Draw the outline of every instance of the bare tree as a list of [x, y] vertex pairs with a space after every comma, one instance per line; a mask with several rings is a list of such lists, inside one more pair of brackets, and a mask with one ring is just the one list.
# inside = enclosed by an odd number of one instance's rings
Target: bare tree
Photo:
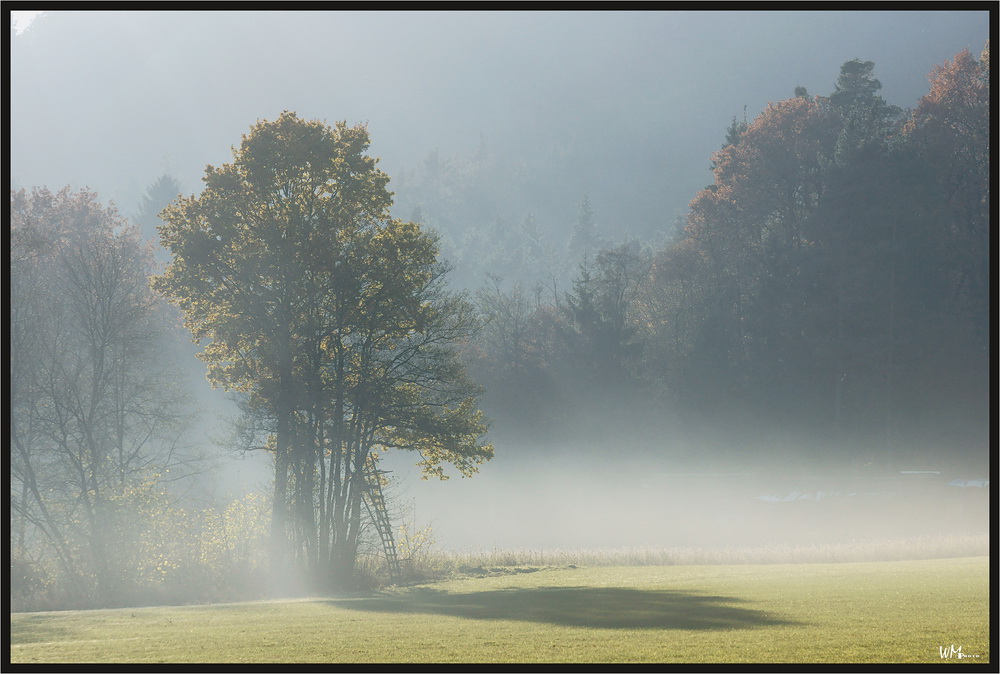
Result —
[[148, 286], [149, 257], [139, 244], [138, 233], [113, 208], [100, 205], [92, 192], [35, 190], [12, 193], [11, 245], [11, 441], [12, 531], [15, 549], [28, 556], [29, 530], [51, 550], [76, 593], [112, 603], [128, 585], [135, 565], [129, 563], [139, 532], [132, 519], [137, 490], [180, 468], [184, 458], [175, 451], [183, 401], [162, 357], [163, 307]]

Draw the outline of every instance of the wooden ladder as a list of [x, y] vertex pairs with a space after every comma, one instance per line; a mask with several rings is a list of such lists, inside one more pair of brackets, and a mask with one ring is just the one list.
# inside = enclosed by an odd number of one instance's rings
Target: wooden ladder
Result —
[[389, 572], [390, 578], [394, 583], [399, 581], [401, 577], [401, 571], [394, 537], [384, 498], [380, 476], [390, 471], [377, 470], [375, 459], [369, 457], [366, 464], [365, 477], [366, 487], [363, 492], [366, 506], [381, 540]]

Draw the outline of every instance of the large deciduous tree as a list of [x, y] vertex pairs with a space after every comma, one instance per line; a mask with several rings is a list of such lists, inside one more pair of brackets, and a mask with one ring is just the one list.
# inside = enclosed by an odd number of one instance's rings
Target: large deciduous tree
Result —
[[207, 168], [201, 196], [179, 199], [162, 213], [161, 240], [174, 259], [153, 285], [180, 305], [195, 339], [208, 342], [201, 354], [212, 382], [242, 395], [246, 406], [263, 422], [274, 459], [274, 496], [272, 522], [272, 571], [286, 576], [289, 564], [303, 570], [318, 586], [346, 583], [353, 573], [362, 526], [363, 493], [372, 477], [371, 465], [381, 448], [418, 451], [425, 474], [444, 477], [443, 464], [451, 464], [467, 477], [492, 456], [492, 447], [482, 442], [487, 425], [476, 405], [478, 387], [467, 377], [453, 347], [477, 328], [470, 303], [445, 291], [435, 237], [414, 224], [390, 218], [389, 178], [366, 153], [370, 140], [366, 127], [303, 120], [287, 110], [274, 121], [258, 121], [235, 149], [232, 163]]
[[[799, 277], [803, 263], [811, 254], [805, 229], [818, 206], [822, 192], [822, 157], [831, 153], [838, 127], [823, 101], [798, 97], [770, 105], [734, 139], [739, 140], [713, 155], [715, 182], [692, 199], [684, 240], [668, 263], [682, 263], [700, 278], [697, 294], [687, 287], [682, 296], [699, 306], [700, 319], [691, 323], [696, 339], [687, 345], [691, 359], [702, 362], [706, 375], [686, 388], [712, 390], [723, 397], [747, 395], [756, 388], [774, 389], [775, 367], [761, 368], [762, 363], [786, 360], [781, 369], [793, 369], [803, 348], [800, 332], [788, 330], [808, 303]], [[661, 280], [677, 275], [667, 270], [668, 257], [661, 257], [656, 268]]]

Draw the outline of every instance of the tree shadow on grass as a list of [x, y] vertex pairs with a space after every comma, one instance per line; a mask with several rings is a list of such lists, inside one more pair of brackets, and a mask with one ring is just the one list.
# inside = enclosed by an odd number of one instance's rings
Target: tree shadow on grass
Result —
[[568, 626], [609, 629], [657, 629], [718, 630], [795, 624], [764, 612], [743, 606], [747, 601], [739, 598], [670, 591], [651, 591], [625, 588], [558, 587], [544, 587], [532, 589], [513, 588], [504, 590], [467, 593], [452, 593], [429, 590], [416, 590], [400, 596], [344, 600], [328, 600], [328, 604], [347, 609], [380, 612], [438, 614], [472, 619], [491, 620], [518, 620]]

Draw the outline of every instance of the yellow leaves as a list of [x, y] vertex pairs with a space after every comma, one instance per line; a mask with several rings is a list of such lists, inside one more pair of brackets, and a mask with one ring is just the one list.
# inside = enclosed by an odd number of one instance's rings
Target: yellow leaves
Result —
[[213, 569], [224, 572], [234, 566], [251, 567], [263, 563], [268, 536], [269, 508], [266, 496], [256, 493], [251, 493], [232, 501], [221, 511], [205, 511], [203, 526], [199, 538], [200, 562]]
[[212, 381], [232, 390], [246, 390], [260, 369], [241, 362], [266, 360], [282, 328], [291, 327], [300, 342], [314, 331], [296, 327], [310, 319], [302, 314], [302, 306], [322, 317], [327, 302], [343, 304], [342, 293], [365, 289], [354, 304], [377, 302], [380, 306], [360, 306], [354, 320], [381, 314], [407, 292], [405, 286], [427, 282], [416, 270], [433, 263], [436, 254], [431, 238], [412, 225], [387, 219], [391, 196], [386, 188], [387, 176], [374, 168], [375, 161], [362, 155], [369, 143], [365, 126], [350, 127], [340, 121], [332, 129], [318, 120], [301, 120], [294, 112], [284, 111], [275, 121], [257, 121], [234, 152], [234, 161], [219, 168], [207, 166], [203, 195], [179, 200], [167, 210], [161, 236], [175, 258], [164, 273], [152, 279], [153, 287], [176, 302], [184, 312], [186, 324], [196, 338], [213, 338], [201, 358], [209, 363]]

